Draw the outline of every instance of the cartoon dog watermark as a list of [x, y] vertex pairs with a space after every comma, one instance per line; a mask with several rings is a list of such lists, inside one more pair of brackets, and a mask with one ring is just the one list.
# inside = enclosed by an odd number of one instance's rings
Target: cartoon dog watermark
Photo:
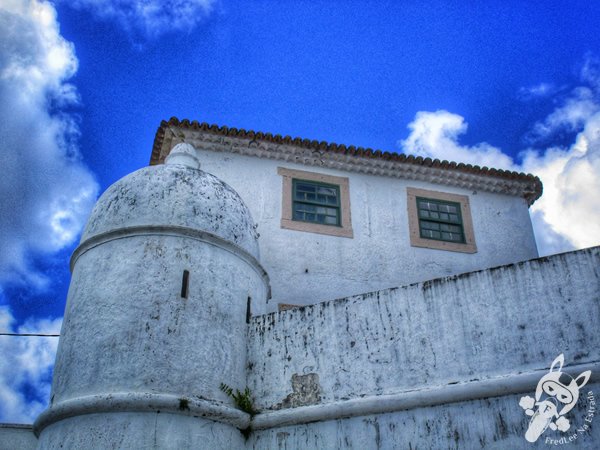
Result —
[[[571, 424], [566, 415], [577, 403], [580, 393], [580, 389], [590, 380], [591, 370], [582, 373], [574, 379], [568, 374], [561, 371], [564, 363], [564, 355], [560, 354], [553, 362], [548, 373], [539, 380], [535, 394], [535, 399], [525, 396], [521, 398], [519, 404], [525, 411], [526, 415], [531, 416], [528, 428], [525, 435], [526, 440], [533, 443], [549, 428], [553, 430], [558, 430], [564, 433], [571, 428]], [[591, 401], [595, 406], [593, 395], [590, 391]], [[595, 411], [592, 404], [592, 418]]]

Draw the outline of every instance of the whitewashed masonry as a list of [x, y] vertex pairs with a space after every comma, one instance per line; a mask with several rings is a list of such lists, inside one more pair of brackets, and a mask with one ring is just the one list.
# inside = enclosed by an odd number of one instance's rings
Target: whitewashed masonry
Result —
[[[280, 304], [303, 305], [361, 293], [530, 259], [538, 256], [528, 208], [541, 194], [541, 182], [533, 176], [444, 162], [391, 156], [384, 158], [380, 152], [347, 149], [342, 152], [340, 146], [297, 139], [279, 138], [261, 133], [235, 131], [172, 119], [162, 123], [157, 133], [151, 164], [161, 163], [176, 143], [186, 142], [195, 146], [204, 170], [217, 176], [233, 187], [250, 209], [260, 235], [261, 262], [270, 276], [272, 293], [267, 310], [273, 311]], [[468, 233], [467, 245], [415, 239], [410, 227], [412, 202], [409, 198], [414, 191], [429, 191], [440, 198], [466, 198], [469, 218], [465, 228]], [[295, 172], [299, 179], [320, 180], [341, 186], [343, 227], [309, 224], [291, 221], [289, 207], [291, 177]], [[322, 235], [323, 229], [334, 231]]]

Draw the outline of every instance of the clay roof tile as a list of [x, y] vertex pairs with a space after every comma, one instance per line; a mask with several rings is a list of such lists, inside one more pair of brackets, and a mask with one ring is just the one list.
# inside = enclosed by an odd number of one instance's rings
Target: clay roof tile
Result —
[[527, 199], [531, 203], [541, 196], [542, 190], [542, 183], [538, 178], [531, 174], [520, 173], [513, 171], [491, 168], [445, 160], [433, 159], [429, 157], [424, 158], [420, 156], [401, 154], [367, 148], [346, 145], [306, 139], [298, 137], [275, 135], [268, 133], [249, 131], [224, 126], [220, 127], [214, 124], [209, 125], [205, 122], [200, 123], [195, 120], [191, 122], [187, 119], [180, 120], [173, 116], [167, 121], [161, 121], [155, 137], [150, 164], [159, 164], [160, 153], [165, 137], [166, 130], [170, 128], [188, 129], [202, 131], [220, 135], [252, 139], [279, 144], [283, 144], [326, 152], [350, 155], [359, 158], [377, 159], [449, 170], [457, 170], [464, 173], [511, 180], [526, 180], [534, 183], [536, 191], [531, 193]]

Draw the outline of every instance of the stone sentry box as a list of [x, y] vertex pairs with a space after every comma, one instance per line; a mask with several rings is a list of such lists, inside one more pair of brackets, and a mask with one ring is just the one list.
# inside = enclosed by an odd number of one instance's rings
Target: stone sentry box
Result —
[[165, 165], [144, 168], [115, 183], [99, 199], [72, 259], [72, 277], [54, 373], [50, 407], [36, 420], [35, 427], [41, 449], [69, 448], [219, 448], [243, 446], [243, 438], [238, 429], [247, 426], [248, 416], [230, 405], [229, 399], [219, 390], [220, 382], [244, 387], [246, 378], [246, 326], [251, 307], [256, 315], [264, 312], [269, 290], [268, 278], [258, 259], [257, 233], [250, 213], [235, 191], [215, 177], [200, 170], [194, 149], [185, 143], [175, 149]]

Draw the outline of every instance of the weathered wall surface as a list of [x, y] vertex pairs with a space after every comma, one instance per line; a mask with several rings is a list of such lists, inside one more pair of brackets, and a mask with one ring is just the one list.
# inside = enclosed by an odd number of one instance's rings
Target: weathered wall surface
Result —
[[110, 414], [86, 414], [60, 421], [49, 426], [40, 437], [40, 448], [55, 449], [116, 449], [121, 450], [144, 449], [162, 449], [169, 450], [192, 449], [241, 449], [245, 447], [244, 438], [236, 428], [217, 422], [195, 417], [190, 417], [162, 412], [146, 413], [114, 412]]
[[210, 174], [183, 165], [166, 165], [143, 168], [128, 175], [112, 185], [104, 192], [94, 207], [81, 239], [84, 242], [94, 236], [113, 230], [136, 226], [174, 226], [203, 231], [213, 234], [239, 246], [256, 257], [257, 251], [256, 234], [252, 217], [238, 195], [228, 186]]
[[[323, 303], [258, 317], [252, 321], [249, 334], [249, 385], [263, 410], [280, 410], [292, 407], [327, 404], [370, 396], [379, 396], [516, 375], [520, 373], [547, 369], [557, 355], [564, 352], [567, 365], [592, 365], [600, 362], [600, 246], [483, 271], [475, 272]], [[316, 448], [334, 447], [343, 435], [353, 436], [358, 440], [341, 447], [362, 448], [357, 442], [374, 433], [365, 431], [372, 425], [369, 418], [356, 418], [345, 421], [322, 422], [318, 425], [299, 425], [290, 429], [277, 428], [259, 433], [257, 439], [265, 439], [271, 444], [265, 445], [256, 440], [257, 448], [276, 448], [283, 436], [290, 441], [288, 448], [301, 448], [300, 440], [318, 434], [324, 439]], [[468, 437], [475, 438], [480, 427], [488, 442], [497, 430], [493, 418], [477, 419], [489, 409], [517, 411], [503, 416], [514, 424], [525, 421], [511, 432], [523, 437], [526, 420], [516, 401], [499, 399], [474, 402], [465, 410], [455, 405], [444, 406], [441, 410], [449, 422], [439, 429]], [[400, 426], [408, 430], [403, 445], [382, 445], [382, 448], [405, 448], [414, 436], [418, 435], [436, 413], [410, 411], [381, 416], [385, 427]], [[454, 428], [450, 422], [454, 416], [463, 417]], [[430, 440], [422, 433], [421, 444]], [[469, 427], [476, 431], [467, 433]]]
[[564, 353], [567, 362], [582, 363], [600, 361], [600, 335], [598, 331], [600, 314], [600, 249], [599, 247], [507, 266], [385, 290], [258, 317], [252, 322], [249, 339], [249, 385], [256, 394], [262, 408], [274, 408], [292, 393], [292, 376], [318, 374], [321, 403], [365, 395], [382, 394], [419, 387], [485, 378], [547, 367], [558, 354]]
[[[255, 221], [259, 224], [261, 260], [270, 277], [273, 296], [269, 310], [275, 310], [277, 303], [308, 304], [495, 266], [538, 257], [526, 202], [521, 198], [417, 181], [356, 173], [232, 154], [198, 150], [202, 170], [212, 173], [232, 186], [240, 195], [249, 208]], [[277, 172], [278, 167], [308, 171], [349, 178], [353, 238], [329, 236], [285, 229], [281, 229], [282, 199], [282, 178]], [[407, 214], [407, 186], [469, 196], [478, 253], [470, 254], [411, 247]]]
[[[155, 392], [226, 399], [219, 389], [220, 382], [242, 383], [244, 378], [245, 354], [245, 325], [247, 297], [258, 299], [266, 297], [266, 289], [261, 284], [253, 268], [236, 256], [217, 247], [176, 236], [148, 236], [144, 235], [112, 240], [81, 255], [73, 273], [53, 378], [53, 403], [85, 395], [118, 392]], [[181, 298], [182, 273], [185, 268], [190, 272], [188, 298]], [[231, 327], [243, 331], [232, 334]], [[257, 299], [256, 310], [260, 311], [260, 305]]]
[[32, 431], [32, 427], [28, 425], [8, 424], [0, 424], [0, 450], [34, 450], [37, 445], [37, 439]]
[[[591, 418], [591, 422], [585, 422], [584, 414], [591, 402], [582, 398], [578, 409], [582, 413], [573, 416], [572, 430], [563, 434], [568, 437], [575, 435], [571, 442], [557, 446], [546, 440], [557, 438], [560, 433], [548, 430], [533, 444], [524, 439], [529, 419], [518, 405], [521, 394], [501, 397], [396, 412], [274, 428], [254, 432], [247, 446], [253, 449], [284, 449], [288, 450], [303, 449], [368, 449], [372, 450], [409, 449], [417, 450], [440, 449], [537, 449], [560, 448], [597, 449], [600, 441], [600, 415]], [[596, 405], [598, 405], [599, 384], [587, 386], [583, 390], [596, 393]], [[592, 426], [588, 429], [577, 433], [586, 423]]]

